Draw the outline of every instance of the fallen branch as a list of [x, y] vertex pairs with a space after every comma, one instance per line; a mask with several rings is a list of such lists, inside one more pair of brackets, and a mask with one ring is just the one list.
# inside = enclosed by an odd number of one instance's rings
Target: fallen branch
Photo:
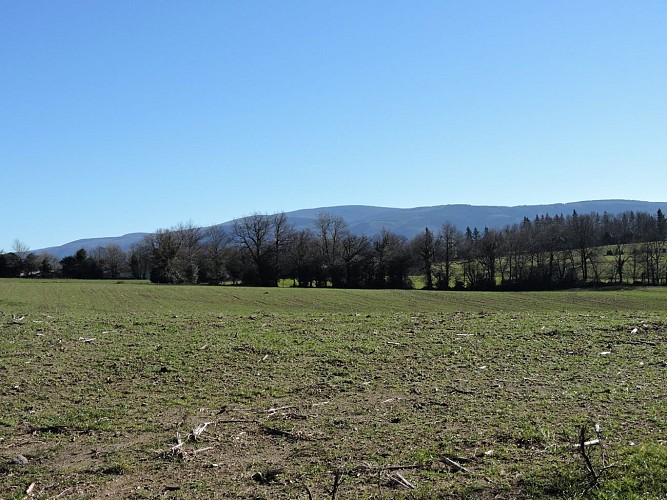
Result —
[[194, 450], [193, 449], [192, 454], [196, 456], [199, 453], [206, 451], [212, 450], [215, 447], [210, 446], [210, 447], [201, 448], [196, 450]]
[[27, 445], [25, 444], [46, 444], [46, 442], [45, 441], [35, 440], [28, 440], [26, 441], [18, 442], [9, 444], [4, 446], [0, 446], [0, 449], [8, 449], [14, 447]]
[[447, 457], [443, 457], [443, 462], [448, 465], [455, 469], [456, 471], [460, 471], [468, 473], [470, 473], [470, 470], [469, 470], [457, 462]]
[[[597, 423], [594, 427], [597, 439], [586, 440], [586, 425], [579, 428], [578, 442], [574, 446], [583, 460], [590, 479], [588, 489], [596, 487], [599, 483], [602, 476], [606, 470], [615, 466], [615, 464], [607, 464], [607, 457], [605, 448], [601, 438], [601, 429]], [[597, 469], [593, 462], [593, 459], [588, 448], [592, 446], [598, 446], [600, 450], [601, 465]]]
[[196, 441], [201, 434], [203, 433], [207, 426], [213, 423], [214, 422], [205, 422], [194, 428], [189, 436], [190, 437], [191, 436], [194, 441]]
[[215, 421], [215, 424], [224, 423], [231, 423], [229, 424], [238, 423], [253, 423], [259, 425], [263, 425], [258, 420], [254, 419], [220, 419]]
[[166, 456], [177, 456], [178, 458], [185, 459], [190, 456], [194, 457], [203, 452], [208, 451], [213, 449], [213, 447], [206, 447], [187, 451], [185, 448], [186, 443], [192, 438], [193, 442], [195, 440], [194, 433], [200, 429], [197, 435], [200, 435], [203, 430], [209, 423], [205, 423], [197, 428], [191, 433], [186, 436], [185, 440], [181, 437], [180, 432], [176, 432], [176, 439], [177, 443], [173, 446], [172, 446], [168, 452], [161, 452], [161, 455]]
[[52, 500], [58, 499], [59, 498], [63, 496], [73, 490], [73, 487], [68, 487], [60, 493], [52, 498]]
[[332, 489], [332, 493], [331, 500], [335, 500], [336, 498], [337, 492], [339, 487], [342, 482], [342, 478], [343, 474], [342, 470], [336, 470], [334, 474], [334, 483]]
[[579, 431], [579, 442], [577, 447], [579, 452], [583, 459], [587, 470], [591, 478], [591, 482], [590, 487], [595, 486], [599, 480], [599, 476], [594, 467], [590, 457], [586, 449], [586, 441], [585, 437], [586, 431], [586, 427], [582, 425]]
[[179, 432], [177, 432], [176, 435], [177, 444], [173, 446], [170, 450], [171, 454], [174, 455], [178, 455], [182, 457], [185, 456], [185, 452], [183, 449], [183, 447], [185, 443], [186, 442], [182, 440]]
[[599, 439], [591, 439], [593, 440], [589, 440], [582, 443], [578, 443], [572, 444], [573, 448], [579, 448], [582, 446], [592, 446], [601, 444]]
[[12, 315], [12, 320], [11, 318], [10, 324], [22, 324], [22, 323], [25, 319], [25, 315], [20, 316]]
[[643, 345], [656, 346], [657, 344], [656, 342], [641, 340], [630, 341], [622, 340], [616, 340], [616, 342], [625, 344], [636, 345]]
[[266, 410], [265, 411], [270, 414], [272, 414], [282, 410], [293, 409], [297, 408], [296, 406], [292, 405], [288, 405], [286, 406], [279, 407], [273, 408], [273, 407]]
[[379, 466], [375, 466], [369, 463], [365, 462], [355, 469], [360, 472], [375, 472], [401, 470], [414, 469], [418, 469], [427, 468], [427, 465], [419, 465], [415, 464], [411, 465], [395, 465]]
[[396, 472], [394, 473], [389, 475], [389, 478], [396, 483], [408, 489], [413, 489], [416, 487], [406, 479], [400, 474], [400, 473]]
[[446, 388], [450, 390], [453, 393], [465, 394], [467, 395], [474, 394], [474, 392], [460, 389], [453, 386], [446, 386]]

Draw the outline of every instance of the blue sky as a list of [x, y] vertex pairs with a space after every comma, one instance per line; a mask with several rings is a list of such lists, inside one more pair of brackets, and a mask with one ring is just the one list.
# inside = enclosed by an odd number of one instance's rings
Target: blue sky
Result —
[[26, 2], [3, 2], [0, 14], [0, 250], [10, 251], [15, 238], [35, 249], [81, 238], [109, 236], [168, 227], [187, 220], [203, 226], [254, 213], [349, 204], [407, 207], [463, 203], [482, 205], [517, 205], [613, 198], [667, 201], [667, 2], [661, 1], [345, 1], [150, 1], [38, 0]]

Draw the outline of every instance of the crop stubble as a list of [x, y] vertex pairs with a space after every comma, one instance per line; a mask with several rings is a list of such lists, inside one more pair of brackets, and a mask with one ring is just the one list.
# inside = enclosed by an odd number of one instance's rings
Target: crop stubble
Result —
[[[475, 305], [465, 308], [465, 297], [443, 293], [330, 293], [328, 304], [309, 301], [302, 291], [233, 289], [238, 305], [227, 305], [218, 290], [92, 283], [81, 295], [103, 289], [106, 302], [80, 300], [77, 307], [61, 306], [51, 311], [25, 300], [1, 300], [0, 433], [1, 498], [19, 497], [34, 483], [33, 492], [44, 497], [118, 496], [127, 497], [177, 496], [262, 497], [330, 497], [336, 473], [341, 477], [337, 497], [454, 496], [573, 496], [588, 491], [584, 466], [572, 449], [578, 426], [599, 424], [607, 451], [619, 462], [599, 487], [664, 496], [665, 430], [666, 314], [654, 307], [618, 307], [619, 299], [599, 293], [584, 297], [591, 305], [583, 307], [580, 292], [554, 294], [548, 308], [542, 294], [531, 311], [529, 294], [473, 294]], [[211, 293], [203, 305], [185, 300], [192, 294]], [[192, 430], [209, 423], [196, 439]], [[261, 307], [251, 308], [253, 298], [262, 298]], [[27, 457], [27, 464], [14, 463], [18, 455]], [[624, 292], [638, 304], [637, 292]], [[178, 433], [184, 445], [174, 451]], [[292, 293], [298, 308], [291, 307], [288, 293]], [[400, 484], [396, 473], [415, 489]], [[149, 307], [154, 297], [160, 308]]]

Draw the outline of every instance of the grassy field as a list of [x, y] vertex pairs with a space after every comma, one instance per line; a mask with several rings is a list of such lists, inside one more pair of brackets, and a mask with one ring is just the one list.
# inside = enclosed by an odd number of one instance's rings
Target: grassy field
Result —
[[[27, 492], [42, 498], [122, 497], [351, 498], [437, 497], [504, 498], [530, 497], [667, 498], [667, 289], [649, 289], [515, 293], [270, 289], [152, 286], [144, 283], [0, 280], [0, 498], [23, 498]], [[574, 446], [583, 427], [587, 439], [599, 438], [602, 445], [586, 446], [586, 458]]]

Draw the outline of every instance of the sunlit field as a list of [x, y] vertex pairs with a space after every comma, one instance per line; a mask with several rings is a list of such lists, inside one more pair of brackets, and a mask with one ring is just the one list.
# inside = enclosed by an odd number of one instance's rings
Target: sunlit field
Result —
[[667, 496], [667, 348], [667, 288], [510, 293], [165, 286], [128, 282], [0, 280], [0, 498], [21, 498], [28, 493], [42, 498], [121, 497], [343, 498], [446, 497], [502, 498], [529, 497], [659, 498]]

